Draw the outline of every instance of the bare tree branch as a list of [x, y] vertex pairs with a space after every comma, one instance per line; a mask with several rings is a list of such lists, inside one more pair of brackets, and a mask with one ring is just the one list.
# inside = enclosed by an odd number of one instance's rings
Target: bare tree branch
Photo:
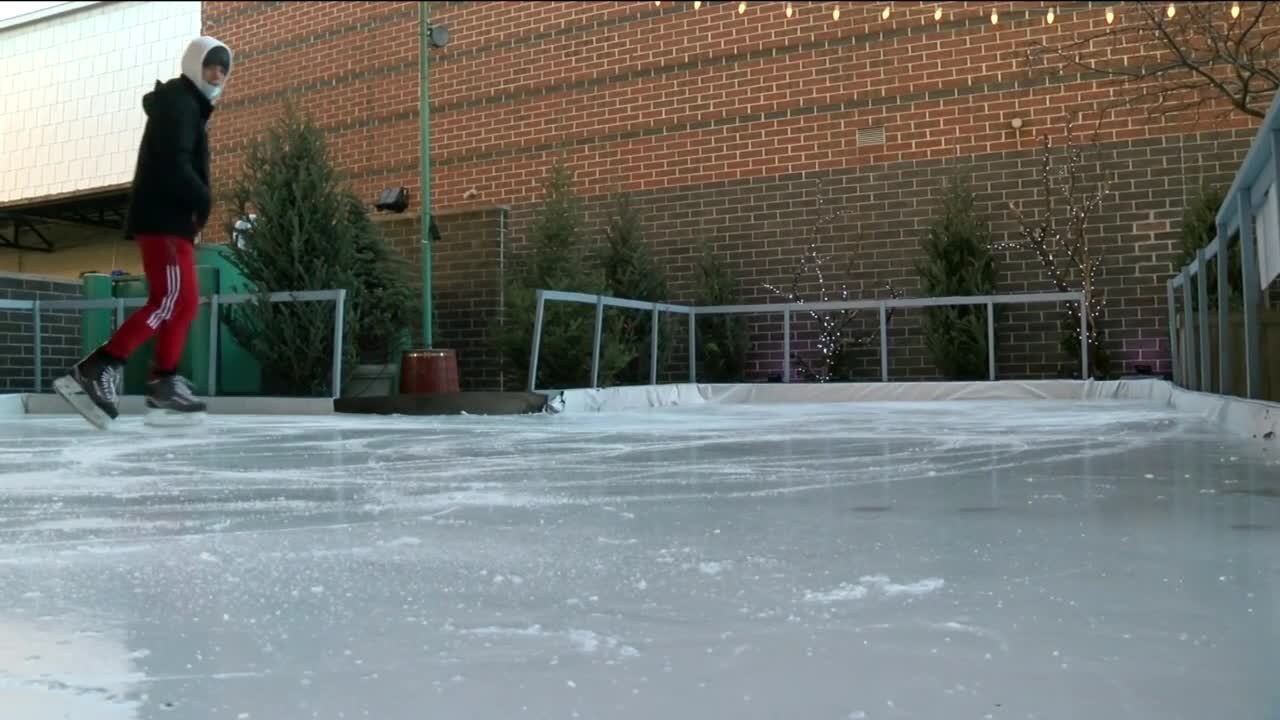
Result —
[[[1032, 40], [1027, 59], [1056, 66], [1059, 71], [1070, 69], [1120, 84], [1130, 91], [1112, 106], [1147, 104], [1153, 112], [1163, 113], [1193, 110], [1225, 100], [1229, 114], [1240, 113], [1259, 118], [1264, 117], [1272, 94], [1280, 87], [1280, 54], [1268, 45], [1280, 29], [1280, 2], [1242, 3], [1241, 18], [1231, 18], [1228, 3], [1216, 2], [1178, 3], [1175, 17], [1167, 18], [1163, 2], [1133, 4], [1115, 24], [1061, 42]], [[1124, 58], [1150, 56], [1151, 60], [1134, 64]]]

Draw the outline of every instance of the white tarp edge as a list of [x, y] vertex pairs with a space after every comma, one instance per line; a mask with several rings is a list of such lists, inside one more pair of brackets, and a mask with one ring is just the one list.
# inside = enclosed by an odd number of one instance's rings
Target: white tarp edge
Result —
[[8, 395], [0, 395], [0, 417], [12, 417], [25, 415], [26, 408], [23, 394], [10, 394]]
[[1280, 434], [1280, 404], [1186, 391], [1160, 379], [1086, 381], [1067, 380], [931, 383], [769, 384], [713, 385], [682, 384], [565, 391], [560, 397], [564, 412], [613, 412], [717, 403], [722, 404], [829, 403], [836, 402], [912, 402], [982, 400], [1028, 401], [1049, 399], [1062, 400], [1119, 400], [1140, 401], [1203, 417], [1238, 435], [1275, 441]]

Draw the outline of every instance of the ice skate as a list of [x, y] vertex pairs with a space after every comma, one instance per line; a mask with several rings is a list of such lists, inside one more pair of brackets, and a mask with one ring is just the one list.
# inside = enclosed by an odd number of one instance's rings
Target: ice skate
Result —
[[176, 426], [197, 424], [203, 421], [206, 413], [206, 404], [195, 396], [191, 384], [187, 379], [177, 375], [168, 375], [155, 378], [148, 382], [147, 393], [145, 401], [148, 411], [145, 421], [147, 425]]
[[95, 352], [73, 367], [69, 374], [56, 379], [53, 384], [54, 390], [87, 420], [100, 429], [106, 430], [118, 416], [117, 399], [121, 368], [119, 364], [103, 356], [101, 352]]

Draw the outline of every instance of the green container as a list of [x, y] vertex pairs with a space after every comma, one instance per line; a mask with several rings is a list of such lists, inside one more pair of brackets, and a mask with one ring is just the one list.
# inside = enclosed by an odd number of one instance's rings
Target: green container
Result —
[[[82, 312], [80, 319], [80, 357], [86, 357], [109, 339], [114, 327], [114, 309], [89, 309]], [[113, 295], [111, 275], [102, 273], [87, 273], [82, 276], [82, 297], [87, 300], [98, 300], [111, 299]]]
[[[262, 373], [260, 364], [234, 337], [225, 316], [236, 306], [222, 306], [220, 310], [220, 328], [218, 332], [218, 395], [260, 395], [262, 391]], [[217, 293], [227, 295], [248, 292], [249, 284], [229, 260], [230, 247], [222, 245], [199, 245], [196, 249], [196, 261], [198, 265], [214, 268], [218, 271]]]

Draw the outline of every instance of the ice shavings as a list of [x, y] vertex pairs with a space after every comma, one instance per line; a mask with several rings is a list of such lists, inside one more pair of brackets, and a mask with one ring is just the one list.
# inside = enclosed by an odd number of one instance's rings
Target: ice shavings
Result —
[[808, 603], [827, 604], [865, 599], [873, 591], [888, 598], [895, 598], [904, 596], [916, 597], [925, 595], [945, 587], [944, 579], [934, 577], [926, 578], [906, 585], [893, 583], [889, 577], [878, 574], [860, 577], [858, 584], [842, 583], [834, 589], [823, 591], [805, 591], [804, 601]]

